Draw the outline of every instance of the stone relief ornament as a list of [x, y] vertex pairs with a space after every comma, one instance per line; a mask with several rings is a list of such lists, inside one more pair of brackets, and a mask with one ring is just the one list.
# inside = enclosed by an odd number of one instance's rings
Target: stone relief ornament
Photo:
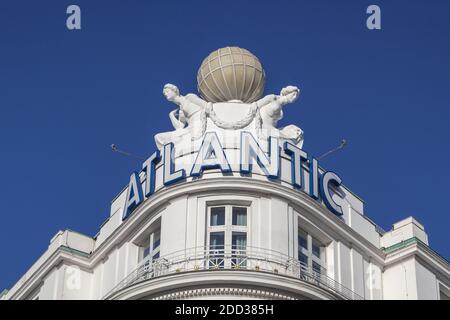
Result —
[[241, 131], [248, 131], [253, 133], [260, 139], [264, 139], [271, 135], [288, 141], [301, 148], [303, 144], [303, 130], [292, 124], [278, 129], [278, 121], [283, 118], [283, 106], [294, 102], [299, 98], [300, 90], [294, 86], [288, 86], [282, 89], [279, 95], [271, 94], [261, 97], [264, 91], [265, 79], [265, 73], [261, 64], [257, 58], [247, 50], [236, 47], [227, 47], [216, 50], [204, 59], [197, 76], [199, 96], [192, 93], [182, 96], [176, 85], [168, 84], [164, 85], [163, 93], [167, 100], [176, 104], [179, 107], [168, 114], [175, 131], [159, 133], [155, 137], [155, 141], [159, 150], [169, 143], [180, 143], [185, 144], [189, 141], [197, 141], [209, 130], [220, 132], [231, 135], [236, 132], [238, 137]]
[[229, 129], [233, 130], [245, 128], [247, 126], [253, 121], [258, 111], [258, 106], [256, 103], [252, 103], [246, 116], [243, 118], [234, 122], [228, 122], [221, 119], [217, 116], [213, 108], [214, 104], [210, 102], [206, 110], [206, 114], [214, 123], [218, 127], [224, 129]]

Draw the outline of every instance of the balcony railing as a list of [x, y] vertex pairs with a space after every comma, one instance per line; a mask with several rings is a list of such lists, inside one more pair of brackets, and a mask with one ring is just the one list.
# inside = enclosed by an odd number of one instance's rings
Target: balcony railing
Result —
[[340, 296], [344, 299], [357, 300], [362, 300], [364, 298], [327, 276], [324, 267], [319, 270], [310, 267], [293, 258], [274, 251], [260, 248], [250, 247], [222, 246], [214, 249], [202, 247], [191, 248], [158, 258], [152, 261], [148, 258], [141, 261], [137, 268], [121, 281], [110, 291], [103, 298], [108, 299], [112, 294], [137, 283], [167, 275], [185, 272], [220, 270], [249, 270], [259, 272], [267, 272], [295, 278], [332, 292]]

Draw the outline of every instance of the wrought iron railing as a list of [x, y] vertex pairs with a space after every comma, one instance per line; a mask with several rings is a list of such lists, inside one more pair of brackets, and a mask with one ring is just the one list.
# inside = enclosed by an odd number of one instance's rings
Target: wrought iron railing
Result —
[[222, 246], [214, 248], [197, 247], [184, 250], [152, 260], [148, 258], [141, 261], [137, 268], [121, 281], [111, 290], [103, 298], [108, 299], [115, 293], [136, 283], [156, 278], [167, 275], [185, 272], [220, 270], [249, 270], [259, 272], [266, 272], [296, 278], [324, 289], [331, 291], [345, 299], [360, 300], [364, 298], [327, 276], [324, 268], [319, 269], [310, 267], [293, 258], [278, 252], [261, 248], [249, 247]]

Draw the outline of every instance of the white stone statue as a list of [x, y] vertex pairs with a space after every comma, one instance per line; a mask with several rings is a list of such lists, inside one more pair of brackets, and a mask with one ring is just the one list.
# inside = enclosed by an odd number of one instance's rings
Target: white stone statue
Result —
[[[283, 118], [283, 112], [282, 107], [287, 104], [292, 103], [297, 100], [300, 90], [294, 86], [287, 86], [281, 90], [280, 95], [269, 94], [256, 102], [258, 106], [259, 112], [261, 119], [261, 131], [271, 134], [270, 133], [277, 129], [278, 121]], [[295, 144], [301, 148], [303, 144], [303, 131], [298, 127], [294, 125], [289, 125], [282, 128], [278, 128], [279, 132], [281, 138], [292, 140]]]
[[171, 142], [174, 143], [184, 136], [189, 134], [193, 139], [202, 135], [203, 133], [204, 119], [202, 119], [203, 115], [208, 103], [196, 95], [191, 93], [184, 96], [181, 95], [178, 88], [174, 85], [170, 84], [166, 84], [163, 89], [163, 93], [167, 100], [178, 105], [180, 109], [175, 109], [169, 113], [169, 117], [175, 130], [176, 131], [165, 132], [155, 135], [155, 141], [158, 148], [161, 149], [166, 144]]
[[283, 106], [293, 102], [298, 98], [300, 91], [296, 86], [288, 86], [282, 89], [279, 95], [270, 94], [260, 99], [264, 90], [265, 82], [265, 73], [260, 62], [252, 53], [247, 50], [235, 47], [228, 47], [219, 49], [211, 53], [203, 62], [198, 71], [197, 79], [198, 89], [202, 98], [192, 93], [183, 96], [175, 85], [169, 84], [164, 85], [163, 93], [168, 101], [175, 103], [179, 107], [168, 114], [175, 131], [156, 134], [155, 141], [160, 150], [165, 144], [172, 143], [178, 144], [178, 150], [188, 151], [190, 147], [195, 148], [207, 130], [217, 131], [220, 135], [228, 135], [232, 141], [239, 141], [240, 130], [250, 131], [261, 140], [265, 140], [270, 136], [276, 136], [283, 140], [287, 140], [301, 148], [303, 144], [303, 131], [295, 125], [289, 125], [278, 129], [278, 121], [283, 118]]

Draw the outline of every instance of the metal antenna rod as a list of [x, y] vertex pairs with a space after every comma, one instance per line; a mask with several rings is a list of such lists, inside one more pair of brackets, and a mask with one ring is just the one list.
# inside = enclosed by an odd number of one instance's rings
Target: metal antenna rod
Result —
[[318, 160], [322, 159], [330, 154], [335, 152], [341, 149], [347, 145], [347, 143], [346, 139], [342, 139], [341, 144], [337, 147], [328, 151], [321, 155], [322, 156], [317, 157], [317, 161]]
[[120, 150], [117, 145], [113, 144], [111, 146], [112, 151], [115, 152], [128, 156], [134, 158], [144, 161], [145, 159], [145, 158], [131, 153]]

